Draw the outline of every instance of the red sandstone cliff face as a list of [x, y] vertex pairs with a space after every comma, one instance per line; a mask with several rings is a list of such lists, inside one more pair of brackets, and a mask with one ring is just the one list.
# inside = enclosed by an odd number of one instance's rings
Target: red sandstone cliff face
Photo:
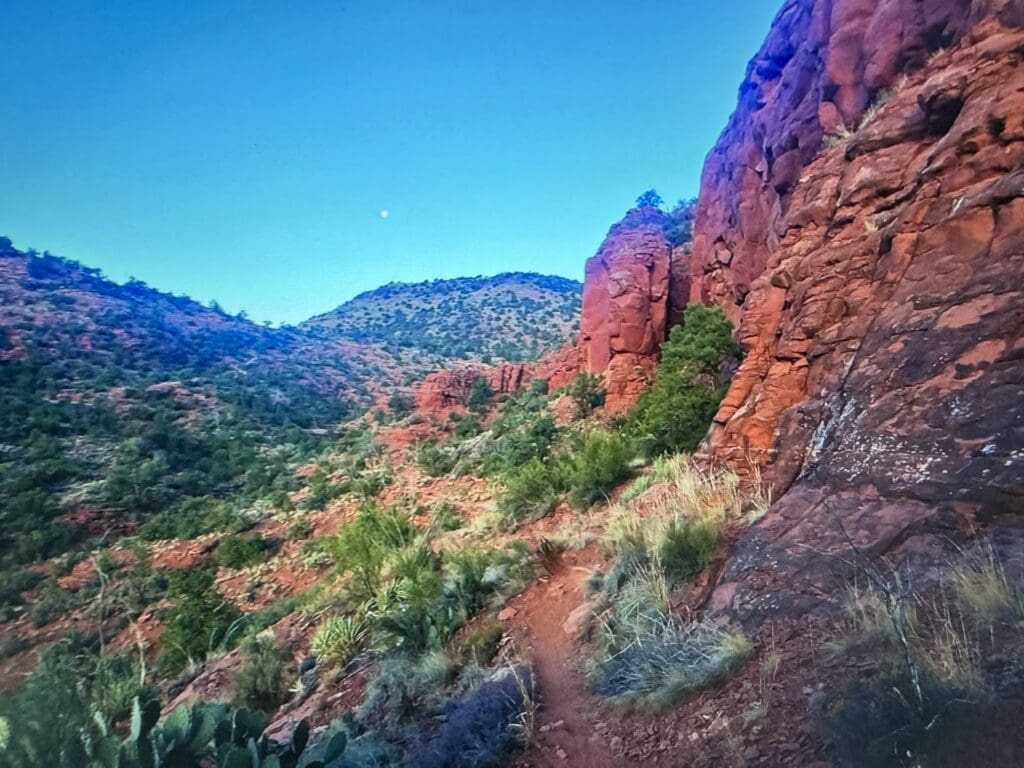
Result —
[[626, 410], [648, 385], [656, 365], [658, 352], [665, 338], [669, 293], [671, 249], [664, 233], [666, 217], [657, 207], [631, 209], [620, 222], [613, 226], [595, 256], [588, 260], [586, 267], [579, 344], [582, 369], [589, 372], [604, 374], [607, 395], [606, 410], [613, 412]]
[[[709, 435], [709, 456], [743, 467], [749, 460], [764, 467], [780, 499], [744, 540], [713, 601], [751, 618], [766, 610], [780, 579], [785, 579], [789, 607], [804, 611], [834, 587], [837, 561], [827, 554], [850, 554], [843, 528], [870, 554], [896, 551], [926, 560], [939, 556], [949, 539], [962, 540], [985, 528], [1005, 547], [1020, 547], [1024, 529], [1024, 131], [1024, 5], [1018, 2], [968, 3], [949, 0], [920, 3], [799, 0], [787, 4], [741, 91], [740, 107], [706, 165], [691, 268], [692, 295], [720, 303], [734, 316], [746, 355]], [[852, 135], [820, 150], [822, 132], [841, 119]], [[862, 113], [882, 85], [895, 90], [881, 107]]]
[[919, 71], [936, 52], [955, 43], [987, 17], [1007, 25], [1020, 24], [1024, 11], [1018, 0], [788, 0], [777, 15], [765, 44], [750, 63], [737, 108], [705, 164], [696, 221], [689, 299], [720, 303], [735, 322], [739, 317], [739, 306], [783, 236], [792, 191], [801, 177], [803, 168], [818, 154], [824, 134], [842, 127], [855, 129], [866, 108], [907, 72]]

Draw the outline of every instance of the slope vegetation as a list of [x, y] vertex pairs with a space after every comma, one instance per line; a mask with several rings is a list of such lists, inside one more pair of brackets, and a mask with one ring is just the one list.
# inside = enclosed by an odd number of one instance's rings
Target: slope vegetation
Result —
[[506, 273], [491, 277], [474, 277], [409, 284], [393, 283], [360, 295], [332, 311], [302, 323], [304, 329], [317, 331], [330, 338], [343, 338], [363, 343], [380, 343], [393, 350], [409, 348], [444, 358], [498, 358], [510, 361], [532, 360], [545, 351], [557, 348], [574, 337], [577, 326], [582, 286], [571, 279], [527, 273]]

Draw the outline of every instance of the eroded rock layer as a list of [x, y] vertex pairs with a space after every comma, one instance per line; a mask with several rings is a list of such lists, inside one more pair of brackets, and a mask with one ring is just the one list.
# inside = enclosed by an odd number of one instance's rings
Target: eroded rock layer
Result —
[[[772, 585], [784, 571], [797, 608], [835, 587], [837, 563], [856, 546], [873, 555], [894, 550], [930, 555], [996, 521], [995, 534], [1020, 547], [1017, 523], [1024, 514], [1024, 28], [1021, 3], [877, 3], [799, 0], [784, 8], [741, 93], [741, 104], [724, 137], [736, 146], [718, 148], [706, 167], [693, 261], [694, 295], [723, 304], [735, 316], [746, 355], [709, 435], [709, 455], [742, 468], [763, 467], [780, 500], [745, 539], [714, 601], [749, 616], [766, 609]], [[853, 129], [835, 133], [821, 149], [822, 133], [836, 120]], [[787, 133], [797, 145], [785, 150]]]
[[597, 253], [586, 265], [579, 345], [582, 370], [603, 374], [607, 393], [606, 410], [614, 412], [627, 409], [648, 385], [656, 365], [659, 350], [665, 338], [669, 296], [671, 248], [664, 233], [665, 215], [654, 206], [631, 209], [620, 222], [612, 227]]
[[575, 380], [579, 372], [579, 349], [573, 345], [567, 345], [561, 349], [544, 355], [540, 360], [530, 363], [501, 363], [496, 365], [470, 364], [429, 374], [413, 388], [416, 409], [422, 414], [445, 417], [453, 410], [458, 410], [467, 404], [475, 380], [482, 377], [487, 381], [490, 391], [495, 395], [509, 395], [518, 392], [535, 379], [544, 379], [551, 390], [558, 389]]
[[690, 299], [720, 303], [735, 321], [752, 281], [761, 273], [785, 232], [785, 218], [793, 188], [800, 182], [803, 168], [819, 153], [823, 136], [831, 132], [856, 129], [864, 114], [908, 73], [935, 66], [932, 58], [989, 19], [1010, 26], [1023, 23], [1024, 3], [1014, 0], [788, 0], [778, 14], [764, 45], [750, 63], [740, 91], [738, 107], [706, 161], [696, 217]]

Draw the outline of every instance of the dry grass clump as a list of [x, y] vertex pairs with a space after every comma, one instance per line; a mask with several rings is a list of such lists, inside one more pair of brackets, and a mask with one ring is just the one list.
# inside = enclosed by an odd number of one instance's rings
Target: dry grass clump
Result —
[[750, 656], [751, 645], [743, 635], [708, 619], [686, 622], [671, 610], [669, 594], [684, 581], [702, 570], [712, 559], [724, 528], [761, 516], [768, 507], [768, 495], [760, 490], [747, 491], [736, 473], [726, 470], [702, 470], [685, 454], [658, 459], [652, 466], [642, 500], [618, 502], [604, 531], [603, 546], [615, 559], [606, 573], [596, 572], [587, 585], [593, 601], [592, 654], [586, 664], [593, 691], [622, 706], [659, 710], [730, 675]]
[[847, 624], [845, 635], [833, 648], [842, 652], [856, 646], [868, 651], [876, 662], [873, 674], [860, 675], [828, 706], [824, 716], [841, 755], [853, 765], [920, 765], [929, 756], [947, 754], [947, 747], [972, 731], [992, 707], [998, 707], [998, 663], [991, 665], [989, 660], [1014, 658], [1021, 663], [1024, 609], [1021, 588], [1007, 576], [1006, 569], [991, 546], [984, 546], [962, 553], [939, 574], [938, 584], [920, 588], [912, 571], [868, 564], [862, 570], [869, 586], [853, 588], [844, 607]]
[[848, 626], [847, 637], [835, 646], [837, 650], [855, 646], [872, 646], [890, 650], [891, 655], [876, 657], [896, 666], [916, 666], [927, 673], [965, 688], [980, 691], [983, 686], [983, 663], [996, 641], [995, 634], [1019, 633], [1024, 612], [1024, 595], [1008, 578], [1004, 566], [991, 546], [984, 545], [974, 550], [962, 552], [941, 574], [938, 586], [925, 590], [916, 589], [912, 573], [894, 570], [887, 574], [875, 570], [867, 585], [852, 588], [844, 605]]
[[653, 482], [666, 485], [664, 489], [647, 494], [643, 504], [619, 504], [614, 508], [604, 536], [604, 545], [611, 554], [642, 564], [650, 563], [661, 569], [672, 587], [701, 570], [710, 560], [717, 546], [721, 532], [729, 523], [762, 516], [769, 503], [767, 494], [760, 490], [746, 491], [737, 473], [727, 470], [702, 470], [686, 456], [680, 455], [656, 461], [652, 469]]
[[988, 626], [1000, 621], [1017, 618], [1024, 618], [1024, 593], [1013, 586], [1007, 576], [1005, 568], [991, 546], [984, 546], [972, 552], [963, 553], [961, 561], [953, 567], [949, 582], [955, 599], [975, 621]]
[[737, 669], [750, 655], [751, 645], [744, 635], [707, 620], [688, 623], [670, 612], [668, 602], [668, 587], [661, 573], [653, 569], [642, 570], [620, 590], [601, 619], [595, 654], [589, 661], [588, 675], [594, 691], [617, 705], [657, 711], [672, 705], [689, 695], [724, 679]]

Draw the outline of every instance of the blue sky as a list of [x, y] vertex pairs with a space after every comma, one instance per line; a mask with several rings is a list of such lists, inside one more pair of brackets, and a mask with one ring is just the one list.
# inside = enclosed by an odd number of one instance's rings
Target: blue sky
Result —
[[583, 265], [610, 226], [645, 188], [654, 187], [669, 201], [696, 195], [702, 162], [732, 110], [746, 63], [760, 45], [779, 3], [773, 0], [720, 2], [557, 0], [405, 0], [397, 2], [108, 2], [4, 0], [4, 62], [0, 85], [0, 230], [19, 246], [46, 249], [100, 268], [117, 281], [134, 276], [158, 287], [277, 322], [297, 322], [382, 283], [524, 270], [582, 278]]

